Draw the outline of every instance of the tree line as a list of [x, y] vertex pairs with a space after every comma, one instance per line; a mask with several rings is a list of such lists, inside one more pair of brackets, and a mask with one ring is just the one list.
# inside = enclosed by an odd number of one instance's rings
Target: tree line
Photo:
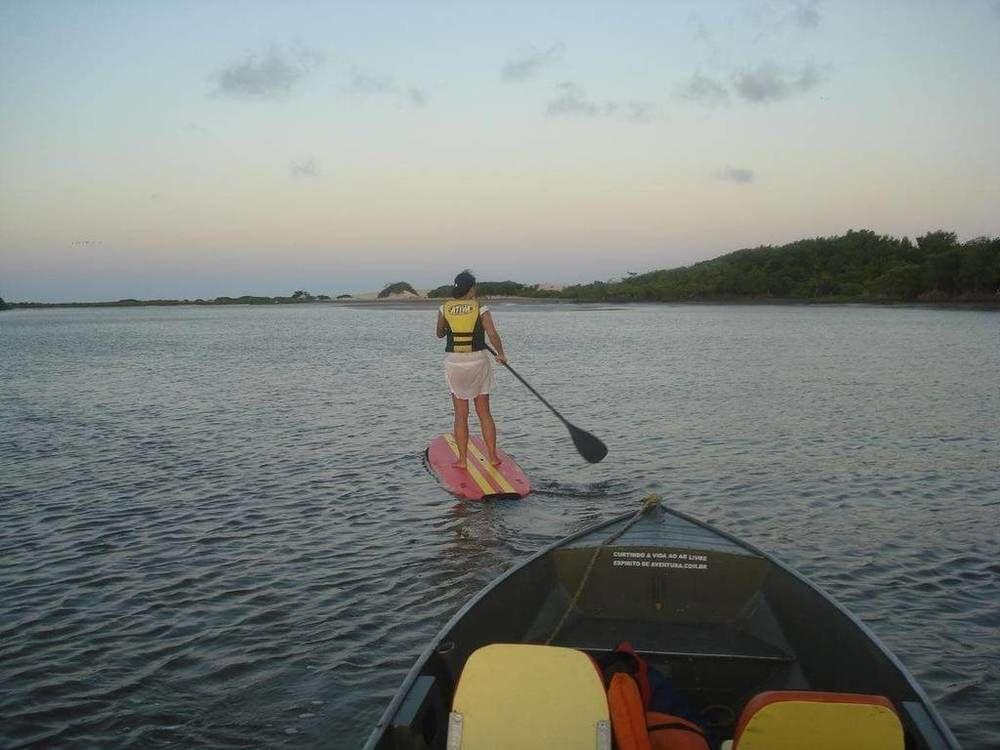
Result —
[[926, 302], [997, 301], [1000, 296], [1000, 237], [980, 237], [960, 244], [955, 233], [941, 230], [925, 234], [912, 243], [908, 237], [896, 238], [867, 230], [850, 231], [841, 236], [801, 240], [780, 246], [765, 246], [740, 250], [687, 267], [633, 274], [620, 280], [568, 286], [560, 292], [560, 297], [589, 300], [654, 301], [711, 301], [771, 299], [837, 301], [922, 301]]
[[[323, 294], [314, 295], [304, 290], [297, 290], [287, 297], [279, 296], [271, 297], [265, 296], [243, 295], [238, 297], [222, 296], [210, 299], [151, 299], [143, 300], [128, 298], [111, 301], [87, 302], [62, 302], [58, 303], [24, 302], [9, 303], [6, 309], [15, 308], [92, 307], [174, 306], [185, 305], [257, 305], [290, 304], [331, 301], [331, 296]], [[4, 309], [2, 299], [0, 299], [0, 309]]]
[[[1000, 237], [980, 237], [960, 244], [955, 233], [937, 229], [915, 239], [879, 235], [870, 230], [852, 230], [841, 236], [800, 240], [780, 246], [766, 246], [744, 249], [686, 267], [630, 274], [621, 279], [572, 285], [557, 291], [511, 281], [478, 283], [480, 296], [507, 296], [604, 301], [741, 301], [762, 300], [912, 302], [1000, 301]], [[451, 297], [452, 286], [444, 285], [429, 292], [427, 297]]]
[[[484, 297], [499, 296], [528, 297], [535, 298], [560, 298], [560, 292], [552, 289], [541, 289], [539, 285], [529, 285], [507, 280], [509, 281], [492, 282], [488, 281], [478, 282], [477, 286], [479, 295]], [[428, 292], [426, 297], [433, 298], [447, 298], [452, 296], [453, 285], [443, 285]]]

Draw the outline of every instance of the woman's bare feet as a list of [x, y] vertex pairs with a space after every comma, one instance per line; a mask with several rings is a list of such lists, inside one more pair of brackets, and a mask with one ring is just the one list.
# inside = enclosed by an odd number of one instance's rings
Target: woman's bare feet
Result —
[[502, 461], [498, 456], [494, 455], [489, 458], [489, 461], [492, 466], [497, 467], [501, 465]]

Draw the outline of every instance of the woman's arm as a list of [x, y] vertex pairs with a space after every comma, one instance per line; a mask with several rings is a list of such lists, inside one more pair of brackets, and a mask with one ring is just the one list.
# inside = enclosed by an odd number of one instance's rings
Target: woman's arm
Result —
[[446, 322], [444, 317], [440, 309], [438, 311], [436, 329], [436, 334], [437, 338], [443, 338], [446, 334]]
[[481, 316], [484, 329], [496, 353], [496, 360], [504, 365], [507, 361], [504, 351], [502, 342], [492, 320], [491, 314], [487, 312]]

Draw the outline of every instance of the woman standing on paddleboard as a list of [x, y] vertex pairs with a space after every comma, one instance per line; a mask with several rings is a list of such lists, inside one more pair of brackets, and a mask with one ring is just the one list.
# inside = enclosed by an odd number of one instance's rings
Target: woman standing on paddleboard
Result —
[[488, 307], [479, 303], [477, 296], [476, 279], [469, 270], [464, 270], [455, 277], [452, 299], [444, 303], [438, 310], [436, 333], [438, 338], [446, 337], [445, 377], [452, 396], [455, 415], [454, 432], [459, 454], [453, 466], [465, 469], [467, 459], [469, 400], [473, 400], [490, 462], [496, 467], [502, 463], [497, 453], [496, 428], [490, 409], [489, 397], [494, 385], [494, 376], [485, 341], [488, 336], [499, 363], [506, 363], [502, 342], [493, 322]]

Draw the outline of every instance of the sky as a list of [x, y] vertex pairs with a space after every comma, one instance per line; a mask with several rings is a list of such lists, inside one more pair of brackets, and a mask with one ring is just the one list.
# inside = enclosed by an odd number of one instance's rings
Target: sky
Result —
[[467, 266], [481, 279], [568, 284], [685, 265], [742, 248], [863, 229], [910, 238], [942, 227], [964, 239], [1000, 233], [1000, 0], [605, 2], [378, 2], [210, 0], [1, 0], [0, 5], [0, 296], [9, 301], [61, 301], [289, 293], [300, 288], [319, 294], [371, 291], [402, 279], [421, 289], [445, 284]]

